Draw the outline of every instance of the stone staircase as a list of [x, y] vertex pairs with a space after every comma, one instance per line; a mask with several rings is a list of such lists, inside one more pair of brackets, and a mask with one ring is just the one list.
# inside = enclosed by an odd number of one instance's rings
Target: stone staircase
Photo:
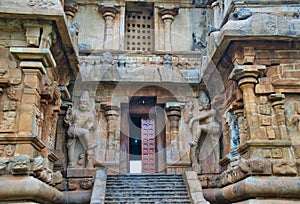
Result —
[[184, 181], [182, 175], [164, 174], [138, 174], [134, 175], [107, 175], [106, 188], [105, 203], [123, 203], [130, 204], [147, 203], [156, 204], [171, 203], [192, 204]]

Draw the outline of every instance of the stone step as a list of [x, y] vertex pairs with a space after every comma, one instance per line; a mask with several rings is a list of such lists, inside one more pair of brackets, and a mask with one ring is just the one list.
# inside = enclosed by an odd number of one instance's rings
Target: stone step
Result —
[[137, 182], [139, 181], [135, 182], [123, 182], [119, 181], [121, 182], [107, 182], [107, 186], [111, 185], [114, 186], [124, 185], [129, 186], [136, 186], [138, 185], [151, 186], [181, 186], [186, 184], [183, 182]]
[[139, 190], [145, 188], [143, 189], [147, 189], [160, 190], [170, 190], [174, 189], [175, 190], [179, 190], [186, 187], [184, 184], [178, 184], [171, 186], [173, 185], [164, 185], [166, 186], [158, 185], [154, 185], [138, 184], [134, 186], [132, 185], [107, 185], [107, 189], [122, 189], [127, 190], [125, 189]]
[[126, 191], [126, 192], [130, 191], [134, 192], [138, 190], [138, 191], [143, 192], [149, 192], [149, 190], [164, 192], [167, 192], [177, 190], [175, 191], [179, 192], [183, 191], [186, 192], [186, 188], [185, 186], [173, 188], [169, 187], [170, 188], [163, 188], [165, 187], [155, 189], [151, 187], [148, 187], [148, 186], [144, 188], [116, 188], [118, 187], [112, 188], [107, 188], [106, 192], [122, 192]]
[[147, 197], [149, 196], [139, 197], [129, 196], [127, 197], [108, 197], [104, 200], [109, 201], [121, 202], [130, 201], [141, 201], [145, 202], [145, 201], [149, 202], [158, 201], [190, 201], [188, 196], [175, 196], [171, 197], [157, 196]]
[[173, 203], [190, 204], [191, 202], [182, 175], [178, 175], [174, 174], [170, 175], [166, 174], [140, 174], [136, 175], [108, 175], [106, 185], [106, 192], [105, 203], [130, 203], [134, 204], [141, 203], [161, 204], [166, 203]]
[[116, 180], [111, 179], [107, 179], [107, 182], [113, 183], [114, 182], [125, 182], [130, 183], [134, 182], [132, 183], [141, 182], [149, 182], [153, 183], [157, 182], [164, 183], [169, 182], [167, 183], [180, 182], [184, 182], [182, 178], [180, 179], [170, 179], [164, 178], [162, 179], [140, 179], [132, 180], [126, 179], [128, 180], [124, 179], [125, 180], [119, 179], [114, 179]]
[[131, 176], [121, 176], [113, 177], [109, 175], [107, 176], [107, 180], [134, 180], [132, 179], [137, 180], [159, 180], [163, 179], [176, 180], [182, 180], [182, 176], [178, 177], [180, 176], [169, 176], [171, 177], [163, 176], [156, 177], [152, 176], [139, 176], [135, 177]]
[[162, 191], [142, 192], [138, 191], [132, 191], [114, 192], [109, 191], [105, 193], [107, 197], [120, 196], [151, 196], [149, 197], [158, 195], [161, 196], [188, 196], [188, 193], [183, 191], [170, 191], [166, 192]]
[[107, 175], [107, 178], [115, 178], [113, 179], [122, 178], [137, 178], [135, 179], [144, 178], [182, 178], [182, 175], [176, 175], [172, 174], [168, 175], [164, 174], [148, 174], [150, 175], [144, 174], [139, 174], [135, 175]]
[[163, 204], [167, 203], [174, 204], [178, 203], [183, 204], [191, 204], [191, 201], [189, 200], [170, 201], [152, 201], [152, 202], [148, 200], [144, 201], [146, 200], [140, 200], [136, 201], [116, 201], [118, 202], [114, 201], [105, 201], [105, 204]]

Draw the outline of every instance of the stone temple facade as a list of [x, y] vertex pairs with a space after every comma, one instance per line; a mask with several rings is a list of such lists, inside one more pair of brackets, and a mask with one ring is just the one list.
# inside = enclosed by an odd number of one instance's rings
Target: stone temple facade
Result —
[[298, 0], [71, 0], [0, 0], [0, 202], [9, 203], [105, 203], [106, 175], [131, 174], [184, 174], [192, 203], [300, 203], [300, 5]]

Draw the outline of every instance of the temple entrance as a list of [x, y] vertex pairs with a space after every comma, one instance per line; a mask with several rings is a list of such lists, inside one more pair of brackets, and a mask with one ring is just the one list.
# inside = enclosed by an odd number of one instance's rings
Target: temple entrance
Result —
[[155, 131], [155, 120], [149, 118], [143, 117], [140, 115], [135, 115], [130, 117], [132, 122], [130, 125], [129, 151], [129, 157], [130, 173], [156, 173], [156, 158], [155, 154], [156, 150]]
[[122, 163], [120, 171], [124, 173], [150, 173], [161, 172], [162, 167], [165, 163], [165, 155], [164, 151], [165, 139], [165, 131], [161, 131], [163, 128], [157, 123], [164, 124], [164, 113], [155, 110], [159, 107], [161, 111], [162, 109], [156, 102], [156, 97], [132, 97], [129, 104], [123, 104], [122, 108], [121, 137], [121, 157]]

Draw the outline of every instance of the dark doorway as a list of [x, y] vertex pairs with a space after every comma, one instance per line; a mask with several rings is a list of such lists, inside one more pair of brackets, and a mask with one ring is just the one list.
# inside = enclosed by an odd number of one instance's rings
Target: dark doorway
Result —
[[130, 116], [130, 125], [129, 129], [130, 131], [129, 146], [130, 160], [141, 160], [141, 117], [137, 115], [132, 115], [134, 116]]

